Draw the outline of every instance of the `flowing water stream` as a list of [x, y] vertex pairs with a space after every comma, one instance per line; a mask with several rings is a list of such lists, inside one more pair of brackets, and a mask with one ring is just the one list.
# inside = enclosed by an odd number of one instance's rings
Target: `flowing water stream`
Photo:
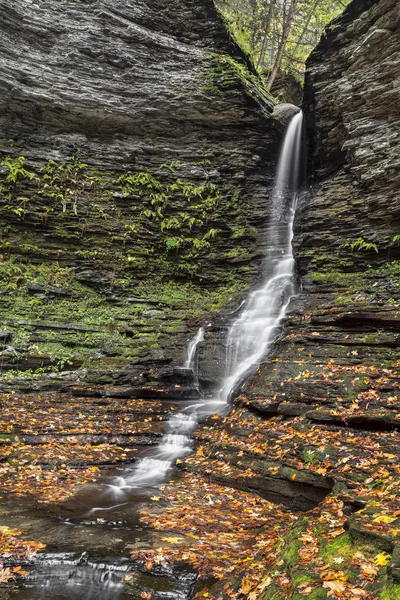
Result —
[[192, 340], [188, 343], [188, 350], [187, 359], [185, 362], [184, 367], [188, 369], [195, 370], [196, 354], [198, 346], [204, 339], [204, 328], [200, 327], [197, 333]]
[[[127, 540], [138, 539], [139, 544], [149, 543], [148, 535], [140, 525], [137, 516], [138, 510], [170, 475], [177, 459], [190, 454], [192, 447], [191, 436], [199, 421], [214, 413], [222, 414], [229, 411], [229, 401], [252, 371], [267, 357], [279, 335], [280, 327], [290, 301], [295, 292], [294, 279], [294, 261], [292, 251], [293, 223], [300, 177], [302, 116], [300, 111], [291, 120], [282, 147], [272, 199], [272, 214], [268, 238], [271, 249], [265, 263], [264, 283], [250, 294], [241, 307], [239, 314], [230, 325], [227, 337], [226, 360], [226, 374], [219, 393], [213, 398], [206, 398], [195, 401], [180, 401], [178, 410], [169, 417], [159, 445], [144, 454], [133, 466], [126, 466], [115, 470], [114, 474], [88, 486], [82, 492], [83, 500], [80, 506], [77, 493], [75, 515], [76, 523], [65, 517], [59, 525], [59, 539], [56, 545], [60, 550], [69, 547], [65, 539], [74, 526], [75, 546], [79, 548], [79, 526], [84, 528], [85, 548], [98, 552], [110, 530], [99, 533], [104, 523], [115, 528], [117, 534], [112, 539], [115, 545], [115, 556], [121, 556], [129, 546]], [[124, 575], [132, 566], [127, 562], [116, 560], [109, 566], [103, 557], [89, 563], [83, 555], [68, 555], [68, 560], [57, 553], [34, 571], [30, 589], [20, 589], [9, 595], [10, 599], [61, 599], [114, 600], [135, 597], [124, 591]], [[154, 593], [153, 598], [186, 599], [190, 597], [193, 580], [191, 573], [183, 573], [181, 579], [172, 576], [160, 591]], [[193, 371], [195, 385], [197, 378], [196, 360], [198, 347], [204, 340], [204, 329], [200, 328], [188, 345], [187, 357], [183, 368]], [[88, 539], [88, 531], [94, 524], [97, 528], [98, 541]]]
[[[281, 323], [291, 299], [295, 292], [294, 279], [294, 260], [292, 250], [293, 226], [300, 176], [303, 114], [300, 110], [292, 119], [287, 130], [280, 155], [272, 198], [272, 226], [269, 232], [269, 242], [272, 248], [266, 263], [264, 284], [250, 294], [239, 315], [230, 326], [227, 337], [226, 360], [226, 376], [217, 398], [192, 403], [172, 416], [167, 422], [167, 431], [157, 449], [137, 463], [132, 472], [115, 480], [111, 485], [121, 492], [151, 483], [156, 484], [163, 481], [173, 466], [176, 459], [188, 455], [191, 450], [190, 436], [200, 419], [217, 412], [222, 413], [228, 411], [230, 398], [245, 379], [268, 355], [279, 334]], [[196, 356], [198, 345], [204, 341], [204, 329], [200, 328], [195, 337], [188, 343], [188, 354], [184, 367], [196, 371]]]
[[294, 272], [294, 260], [292, 250], [293, 226], [300, 177], [302, 125], [303, 113], [299, 112], [291, 120], [282, 147], [272, 199], [272, 219], [274, 226], [269, 228], [269, 242], [272, 246], [271, 255], [266, 262], [266, 275], [263, 285], [250, 294], [240, 315], [232, 324], [228, 332], [226, 356], [226, 377], [220, 393], [221, 400], [227, 401], [246, 377], [268, 354], [279, 333], [281, 322], [285, 315], [289, 302], [295, 291], [293, 278]]

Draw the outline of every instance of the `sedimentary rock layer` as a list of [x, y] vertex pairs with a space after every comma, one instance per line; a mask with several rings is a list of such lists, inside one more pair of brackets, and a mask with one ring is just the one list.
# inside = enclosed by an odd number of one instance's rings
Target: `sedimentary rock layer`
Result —
[[0, 216], [2, 231], [1, 289], [5, 292], [0, 307], [1, 319], [12, 337], [3, 349], [3, 368], [23, 369], [92, 367], [112, 371], [139, 362], [163, 364], [172, 360], [183, 363], [187, 341], [198, 322], [238, 293], [257, 277], [265, 245], [262, 231], [279, 139], [267, 120], [273, 101], [247, 66], [245, 58], [229, 37], [211, 0], [162, 3], [156, 0], [113, 2], [109, 0], [32, 2], [0, 0], [0, 119], [1, 177]]
[[[307, 125], [311, 189], [302, 192], [294, 242], [301, 283], [298, 296], [294, 299], [281, 342], [269, 363], [263, 365], [244, 387], [234, 412], [219, 423], [211, 422], [198, 435], [201, 446], [197, 454], [185, 460], [184, 468], [226, 484], [250, 490], [298, 509], [306, 509], [332, 490], [352, 515], [345, 523], [353, 541], [361, 539], [389, 552], [398, 552], [390, 514], [398, 510], [399, 471], [400, 305], [399, 219], [400, 213], [399, 171], [400, 127], [399, 91], [400, 71], [400, 24], [397, 0], [351, 2], [343, 16], [331, 24], [307, 64], [304, 107]], [[286, 574], [294, 583], [296, 558], [289, 565]], [[259, 597], [272, 598], [277, 588], [273, 588]], [[316, 508], [314, 513], [322, 523], [324, 518]], [[391, 587], [387, 597], [397, 597]]]

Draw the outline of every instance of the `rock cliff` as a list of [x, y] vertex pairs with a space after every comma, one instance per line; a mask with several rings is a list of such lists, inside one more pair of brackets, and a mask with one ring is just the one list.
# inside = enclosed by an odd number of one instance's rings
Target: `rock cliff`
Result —
[[[58, 389], [79, 379], [89, 383], [132, 383], [132, 376], [149, 368], [183, 362], [187, 340], [210, 314], [235, 299], [256, 278], [265, 248], [262, 232], [279, 138], [267, 120], [274, 104], [226, 32], [211, 0], [162, 3], [157, 0], [115, 3], [110, 0], [46, 2], [0, 0], [0, 150], [1, 289], [0, 314], [7, 341], [2, 350], [2, 367], [19, 387]], [[52, 381], [37, 385], [26, 376], [41, 377], [53, 370]], [[59, 371], [73, 370], [60, 378]]]
[[[283, 502], [296, 511], [318, 506], [289, 532], [274, 564], [266, 554], [264, 558], [270, 570], [284, 571], [265, 592], [259, 591], [259, 598], [301, 597], [306, 586], [311, 597], [325, 598], [329, 585], [321, 584], [323, 570], [332, 562], [328, 552], [338, 552], [344, 571], [347, 567], [346, 551], [354, 554], [361, 544], [370, 545], [368, 552], [378, 552], [379, 548], [393, 555], [389, 580], [382, 578], [370, 597], [397, 598], [398, 549], [395, 528], [399, 479], [400, 287], [400, 222], [399, 149], [400, 18], [397, 0], [359, 0], [351, 2], [344, 14], [330, 25], [307, 63], [304, 104], [307, 126], [310, 187], [302, 192], [295, 230], [295, 248], [301, 284], [275, 355], [244, 387], [232, 413], [219, 422], [210, 423], [197, 434], [201, 446], [197, 453], [185, 460], [183, 467], [190, 472], [203, 474], [219, 483], [253, 491], [273, 501]], [[349, 587], [343, 586], [344, 597], [351, 597], [351, 587], [361, 580], [350, 575]], [[302, 542], [293, 553], [289, 548], [300, 535]], [[320, 523], [330, 523], [332, 535]], [[319, 526], [324, 535], [316, 535]]]

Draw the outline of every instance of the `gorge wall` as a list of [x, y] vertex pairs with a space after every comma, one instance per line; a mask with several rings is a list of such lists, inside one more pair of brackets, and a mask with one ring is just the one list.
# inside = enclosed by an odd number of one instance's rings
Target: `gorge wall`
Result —
[[[87, 1], [33, 2], [1, 0], [0, 7], [0, 143], [1, 297], [0, 304], [2, 352], [3, 389], [67, 389], [79, 378], [83, 387], [100, 384], [128, 386], [143, 371], [183, 362], [187, 341], [204, 319], [236, 299], [257, 277], [265, 248], [262, 232], [279, 139], [267, 120], [274, 103], [226, 32], [211, 0], [161, 3], [156, 1], [114, 3], [106, 0]], [[141, 382], [158, 378], [154, 372]]]
[[[271, 361], [261, 367], [244, 387], [232, 413], [218, 422], [209, 423], [197, 435], [201, 449], [184, 461], [183, 469], [223, 484], [257, 492], [262, 496], [301, 510], [320, 504], [290, 530], [275, 558], [259, 551], [268, 573], [281, 572], [272, 582], [254, 587], [259, 598], [325, 598], [330, 588], [321, 574], [332, 566], [335, 555], [349, 583], [337, 588], [345, 597], [353, 597], [351, 587], [362, 583], [368, 598], [397, 598], [398, 549], [396, 541], [397, 495], [400, 488], [399, 452], [400, 236], [399, 146], [400, 17], [396, 0], [356, 0], [328, 28], [307, 63], [304, 102], [308, 140], [310, 187], [302, 192], [295, 228], [294, 246], [301, 281], [299, 295], [293, 300], [282, 338]], [[363, 556], [383, 549], [392, 555], [392, 561], [379, 582], [365, 582], [356, 564], [356, 574], [349, 574], [348, 554], [352, 556], [363, 544], [370, 549]]]

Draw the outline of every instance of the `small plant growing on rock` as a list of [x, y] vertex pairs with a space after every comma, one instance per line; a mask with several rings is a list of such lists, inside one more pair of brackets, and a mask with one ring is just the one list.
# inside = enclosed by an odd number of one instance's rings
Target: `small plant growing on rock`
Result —
[[362, 251], [369, 252], [374, 251], [378, 254], [378, 249], [377, 245], [371, 242], [366, 241], [361, 236], [355, 241], [351, 243], [347, 242], [341, 245], [340, 248], [349, 248], [353, 251]]
[[8, 172], [6, 176], [6, 182], [11, 186], [15, 187], [19, 181], [26, 179], [34, 179], [37, 177], [34, 173], [27, 170], [23, 166], [26, 160], [24, 156], [14, 157], [16, 158], [7, 157], [1, 162], [1, 166], [4, 166], [8, 168]]

